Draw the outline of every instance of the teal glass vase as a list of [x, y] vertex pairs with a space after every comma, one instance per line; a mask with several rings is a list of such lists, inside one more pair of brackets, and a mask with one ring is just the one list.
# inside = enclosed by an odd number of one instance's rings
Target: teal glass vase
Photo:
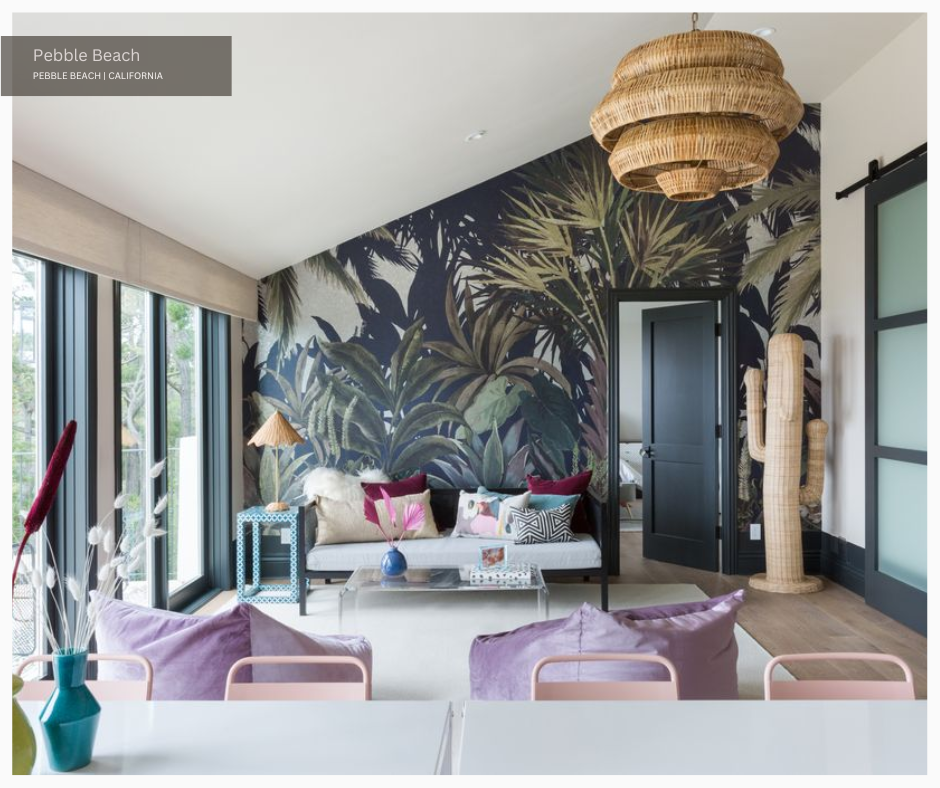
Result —
[[63, 651], [53, 655], [53, 668], [55, 687], [40, 715], [40, 723], [45, 743], [45, 750], [51, 769], [62, 772], [73, 771], [88, 765], [91, 761], [101, 708], [86, 684], [87, 651]]

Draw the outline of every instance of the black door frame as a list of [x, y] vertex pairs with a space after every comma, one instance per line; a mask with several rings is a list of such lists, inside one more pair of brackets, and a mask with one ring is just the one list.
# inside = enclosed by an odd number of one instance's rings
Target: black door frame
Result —
[[877, 317], [878, 284], [877, 279], [878, 238], [877, 231], [877, 210], [879, 205], [928, 180], [926, 151], [922, 156], [887, 174], [867, 186], [865, 196], [865, 466], [865, 599], [868, 604], [923, 635], [927, 634], [927, 593], [922, 591], [878, 570], [877, 462], [880, 458], [927, 465], [927, 451], [896, 448], [879, 444], [877, 433], [877, 333], [881, 331], [927, 323], [927, 309], [881, 318]]
[[610, 513], [608, 562], [612, 576], [620, 573], [619, 547], [620, 543], [619, 516], [619, 470], [617, 460], [619, 449], [619, 413], [615, 412], [619, 398], [619, 304], [623, 302], [714, 301], [719, 304], [721, 319], [721, 339], [719, 357], [721, 438], [720, 442], [721, 502], [721, 573], [737, 574], [737, 472], [738, 439], [736, 326], [738, 314], [737, 292], [734, 287], [717, 286], [698, 288], [625, 289], [617, 288], [608, 290], [608, 509]]

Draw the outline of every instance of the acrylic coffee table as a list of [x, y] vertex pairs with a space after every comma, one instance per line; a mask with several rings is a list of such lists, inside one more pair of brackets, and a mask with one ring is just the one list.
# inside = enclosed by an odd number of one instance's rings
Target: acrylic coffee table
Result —
[[549, 591], [539, 567], [533, 564], [531, 579], [528, 583], [498, 584], [471, 584], [468, 575], [469, 568], [455, 567], [416, 568], [407, 570], [402, 577], [393, 579], [384, 577], [378, 567], [362, 566], [356, 569], [346, 582], [338, 597], [338, 611], [340, 632], [343, 626], [344, 607], [352, 601], [358, 607], [360, 597], [370, 594], [403, 594], [429, 592], [459, 592], [463, 593], [486, 592], [514, 593], [525, 592], [535, 592], [537, 599], [537, 607], [540, 617], [544, 620], [549, 617]]

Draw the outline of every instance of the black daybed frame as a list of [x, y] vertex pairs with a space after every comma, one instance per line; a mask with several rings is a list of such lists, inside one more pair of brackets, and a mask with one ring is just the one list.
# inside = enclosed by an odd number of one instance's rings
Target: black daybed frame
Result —
[[[616, 543], [609, 535], [610, 521], [607, 510], [607, 504], [587, 493], [582, 496], [591, 530], [591, 534], [597, 542], [601, 552], [601, 567], [543, 570], [545, 581], [561, 578], [581, 577], [587, 580], [591, 578], [599, 579], [601, 586], [601, 608], [606, 611], [609, 607], [609, 574], [611, 545]], [[303, 549], [297, 551], [298, 577], [324, 581], [328, 584], [334, 580], [347, 580], [353, 571], [317, 571], [306, 569], [307, 552], [314, 547], [316, 528], [316, 508], [308, 505]], [[431, 488], [431, 506], [436, 523], [447, 524], [455, 522], [460, 489]], [[302, 588], [299, 605], [301, 617], [306, 615], [306, 593]], [[521, 494], [526, 490], [501, 488], [493, 491], [509, 494]]]

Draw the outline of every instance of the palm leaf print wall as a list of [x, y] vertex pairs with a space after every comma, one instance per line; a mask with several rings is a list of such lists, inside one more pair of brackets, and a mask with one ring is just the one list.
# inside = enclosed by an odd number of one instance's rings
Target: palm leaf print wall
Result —
[[351, 471], [377, 467], [396, 477], [423, 469], [437, 486], [520, 486], [528, 471], [556, 477], [592, 467], [598, 493], [607, 483], [607, 365], [606, 292], [609, 287], [739, 287], [738, 331], [741, 523], [759, 516], [760, 467], [749, 463], [744, 438], [743, 371], [762, 364], [769, 335], [793, 330], [805, 339], [807, 417], [819, 416], [819, 112], [809, 105], [801, 127], [783, 143], [778, 165], [767, 182], [701, 203], [680, 203], [623, 189], [611, 177], [602, 150], [587, 138], [271, 275], [262, 282], [258, 326], [245, 328], [244, 423], [246, 437], [277, 407], [308, 438], [304, 444], [282, 453], [278, 468], [272, 452], [246, 447], [244, 458], [246, 504], [271, 499], [276, 473], [289, 501], [299, 497], [305, 470], [323, 465]]

